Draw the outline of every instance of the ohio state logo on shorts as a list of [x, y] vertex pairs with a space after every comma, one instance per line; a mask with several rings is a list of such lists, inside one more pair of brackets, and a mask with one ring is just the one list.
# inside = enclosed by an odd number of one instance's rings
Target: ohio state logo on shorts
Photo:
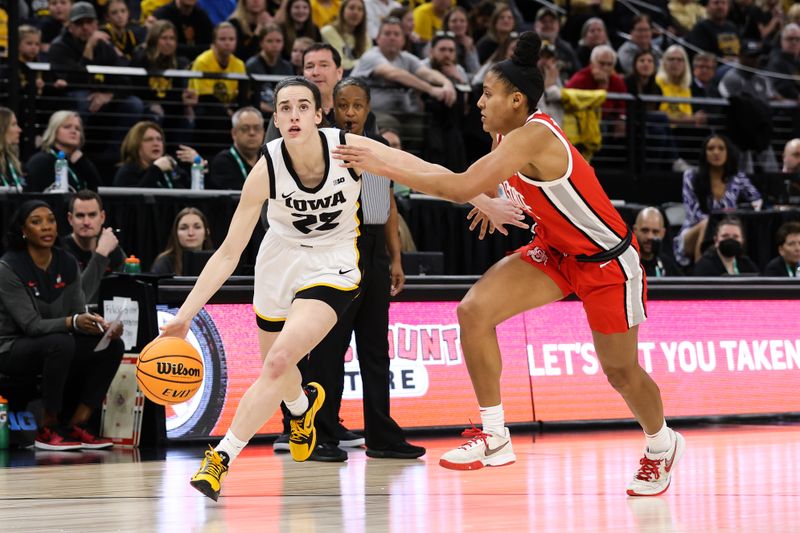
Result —
[[527, 255], [533, 260], [540, 263], [546, 264], [548, 260], [547, 254], [544, 250], [537, 246], [527, 252]]

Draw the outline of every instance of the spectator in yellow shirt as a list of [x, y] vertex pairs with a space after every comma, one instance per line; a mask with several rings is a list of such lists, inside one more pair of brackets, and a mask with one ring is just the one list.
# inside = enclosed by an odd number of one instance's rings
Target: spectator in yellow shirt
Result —
[[442, 28], [442, 22], [445, 15], [451, 6], [456, 3], [452, 0], [431, 0], [430, 2], [420, 5], [413, 10], [414, 26], [414, 30], [422, 41], [428, 42], [432, 40], [434, 33]]
[[[244, 74], [246, 71], [244, 62], [233, 54], [236, 47], [236, 32], [234, 26], [228, 22], [222, 22], [214, 29], [211, 48], [197, 56], [190, 68], [197, 71], [212, 73], [239, 73]], [[237, 98], [239, 81], [233, 80], [206, 79], [192, 79], [189, 83], [189, 88], [194, 90], [199, 95], [201, 103], [210, 97], [215, 101], [229, 104]]]
[[329, 24], [338, 16], [341, 0], [311, 0], [311, 15], [312, 21], [317, 28], [321, 28]]
[[[665, 51], [656, 76], [656, 82], [661, 89], [664, 97], [691, 98], [691, 82], [692, 78], [687, 53], [680, 45], [672, 45]], [[699, 126], [705, 123], [705, 113], [701, 111], [694, 114], [691, 103], [661, 102], [660, 111], [665, 112], [673, 125], [688, 125]]]

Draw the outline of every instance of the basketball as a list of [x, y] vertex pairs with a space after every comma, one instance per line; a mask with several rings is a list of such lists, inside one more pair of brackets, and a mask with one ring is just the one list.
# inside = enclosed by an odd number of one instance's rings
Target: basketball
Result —
[[175, 337], [158, 337], [143, 348], [139, 356], [136, 371], [137, 382], [142, 392], [149, 400], [161, 405], [171, 405], [181, 403], [190, 399], [202, 385], [204, 371], [202, 358], [195, 348], [186, 340]]

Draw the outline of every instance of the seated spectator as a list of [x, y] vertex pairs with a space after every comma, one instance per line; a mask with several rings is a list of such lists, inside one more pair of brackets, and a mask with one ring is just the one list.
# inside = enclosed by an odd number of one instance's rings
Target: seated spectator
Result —
[[448, 11], [443, 20], [443, 29], [453, 33], [457, 49], [457, 61], [471, 77], [480, 67], [477, 50], [474, 39], [472, 38], [468, 20], [468, 13], [463, 7], [455, 6]]
[[[390, 147], [398, 150], [402, 150], [402, 141], [399, 133], [396, 129], [390, 128], [380, 128], [379, 133], [386, 141]], [[395, 196], [403, 196], [407, 197], [412, 190], [408, 187], [398, 183], [394, 183], [394, 192]]]
[[196, 5], [196, 0], [175, 0], [154, 11], [153, 18], [160, 20], [169, 20], [178, 31], [178, 55], [188, 58], [194, 58], [206, 50], [212, 41], [213, 25], [206, 11]]
[[106, 217], [101, 197], [94, 191], [84, 190], [71, 196], [68, 206], [67, 220], [73, 232], [61, 238], [61, 246], [77, 260], [81, 273], [81, 285], [87, 304], [98, 304], [99, 288], [103, 277], [112, 272], [122, 270], [126, 255], [120, 246], [113, 228], [104, 228]]
[[638, 243], [641, 262], [647, 277], [683, 276], [683, 271], [675, 260], [664, 252], [662, 246], [666, 232], [663, 215], [656, 207], [647, 207], [638, 212], [633, 228]]
[[744, 254], [745, 237], [741, 221], [735, 217], [725, 217], [717, 225], [713, 240], [713, 246], [708, 249], [696, 263], [693, 270], [693, 276], [759, 276], [759, 270], [752, 260]]
[[[424, 55], [423, 51], [426, 44], [414, 30], [413, 10], [407, 7], [403, 6], [398, 8], [393, 9], [384, 20], [395, 19], [399, 21], [404, 38], [404, 43], [402, 50], [410, 53], [421, 59]], [[375, 41], [377, 45], [377, 36]]]
[[113, 113], [111, 132], [103, 145], [106, 152], [116, 150], [125, 132], [140, 118], [143, 111], [143, 105], [140, 99], [118, 87], [130, 86], [130, 81], [127, 76], [115, 75], [88, 74], [84, 69], [90, 65], [119, 67], [127, 65], [127, 61], [120, 58], [107, 33], [99, 31], [97, 17], [94, 7], [90, 3], [81, 1], [74, 4], [70, 10], [69, 21], [65, 29], [53, 43], [48, 54], [51, 65], [71, 68], [69, 72], [55, 72], [56, 78], [65, 80], [68, 84], [67, 88], [68, 96], [76, 101], [77, 109], [86, 124], [90, 117], [93, 123], [101, 123], [97, 113]]
[[76, 191], [86, 189], [97, 190], [98, 186], [103, 185], [99, 172], [93, 163], [83, 152], [84, 139], [83, 126], [80, 115], [73, 111], [62, 110], [52, 114], [42, 138], [41, 151], [33, 155], [27, 163], [26, 168], [27, 192], [42, 192], [53, 184], [55, 180], [55, 163], [58, 157], [58, 152], [64, 152], [68, 164], [68, 177], [69, 187]]
[[190, 183], [189, 172], [180, 166], [178, 162], [191, 165], [198, 154], [195, 150], [182, 144], [176, 152], [177, 160], [165, 154], [165, 144], [164, 133], [161, 127], [153, 121], [142, 121], [135, 125], [124, 139], [121, 149], [121, 164], [116, 173], [113, 184], [116, 187], [134, 187], [157, 188], [188, 188]]
[[364, 0], [343, 0], [340, 7], [339, 16], [330, 24], [322, 27], [321, 34], [323, 41], [332, 45], [340, 54], [342, 58], [342, 67], [345, 72], [345, 76], [353, 69], [362, 55], [372, 47], [372, 41], [368, 36]]
[[618, 55], [618, 62], [621, 69], [626, 75], [630, 75], [633, 71], [633, 59], [639, 52], [646, 51], [650, 51], [655, 59], [655, 64], [657, 67], [661, 59], [662, 51], [658, 48], [653, 46], [652, 38], [653, 34], [652, 22], [648, 15], [639, 15], [633, 18], [633, 24], [630, 31], [630, 40], [625, 42], [617, 51]]
[[212, 250], [213, 246], [210, 235], [210, 231], [206, 217], [200, 210], [192, 207], [187, 207], [178, 212], [175, 218], [165, 250], [157, 256], [151, 268], [151, 272], [157, 274], [170, 274], [178, 276], [183, 275], [183, 251]]
[[742, 28], [740, 35], [743, 39], [751, 39], [760, 41], [766, 44], [777, 40], [777, 36], [781, 29], [784, 23], [784, 15], [782, 6], [780, 4], [781, 0], [759, 0], [745, 10], [746, 18], [743, 24], [738, 23], [738, 21], [734, 20], [738, 27]]
[[[601, 43], [592, 49], [589, 65], [578, 71], [566, 84], [566, 88], [590, 90], [602, 89], [609, 92], [622, 93], [627, 92], [627, 88], [623, 79], [613, 71], [616, 63], [616, 52], [609, 46]], [[603, 119], [617, 119], [624, 116], [626, 107], [624, 101], [607, 99], [603, 104]], [[616, 132], [619, 136], [624, 134], [624, 123], [619, 122]]]
[[800, 97], [800, 86], [796, 78], [800, 72], [800, 26], [791, 22], [781, 30], [780, 47], [774, 49], [771, 54], [766, 69], [770, 71], [795, 77], [795, 79], [774, 78], [774, 87], [777, 93], [784, 98], [796, 100]]
[[294, 71], [294, 74], [302, 76], [304, 72], [303, 58], [306, 50], [314, 44], [313, 40], [307, 37], [298, 37], [292, 46], [290, 62]]
[[414, 31], [424, 43], [432, 40], [435, 33], [443, 28], [443, 19], [453, 4], [452, 0], [431, 0], [430, 2], [422, 3], [413, 9], [414, 27]]
[[776, 240], [778, 247], [778, 256], [767, 263], [764, 272], [764, 276], [779, 277], [789, 277], [800, 278], [800, 222], [792, 221], [782, 224], [776, 234]]
[[432, 40], [428, 57], [421, 62], [426, 67], [437, 71], [441, 73], [445, 76], [454, 84], [468, 85], [470, 81], [469, 76], [463, 67], [457, 63], [455, 38], [452, 32], [437, 31]]
[[319, 42], [322, 40], [319, 30], [312, 21], [310, 0], [288, 0], [286, 10], [286, 19], [282, 24], [282, 28], [284, 32], [284, 48], [283, 55], [285, 59], [289, 59], [295, 39], [302, 37], [308, 37], [314, 42]]
[[788, 141], [784, 147], [782, 168], [781, 172], [786, 173], [796, 173], [800, 172], [800, 138], [795, 138]]
[[268, 11], [265, 0], [237, 0], [235, 9], [228, 19], [236, 31], [236, 38], [237, 46], [235, 52], [235, 56], [243, 59], [252, 57], [259, 53], [262, 30], [268, 26], [275, 24], [272, 17]]
[[685, 170], [683, 178], [682, 195], [686, 216], [680, 232], [675, 238], [673, 243], [676, 259], [684, 266], [700, 259], [705, 248], [703, 240], [707, 230], [709, 214], [714, 211], [737, 208], [739, 202], [749, 202], [755, 210], [760, 210], [763, 203], [761, 196], [745, 173], [740, 171], [738, 153], [731, 140], [721, 134], [712, 134], [703, 143], [698, 168]]
[[670, 14], [672, 18], [677, 35], [682, 36], [688, 33], [696, 26], [698, 22], [706, 18], [706, 8], [696, 0], [670, 0], [668, 6]]
[[111, 44], [129, 61], [133, 58], [134, 50], [144, 39], [146, 31], [145, 28], [138, 24], [130, 22], [129, 15], [130, 15], [126, 0], [110, 0], [106, 6], [107, 10], [106, 15], [107, 23], [102, 26], [101, 31], [108, 33], [111, 39]]
[[424, 66], [418, 58], [411, 54], [402, 50], [404, 41], [402, 29], [397, 19], [390, 18], [382, 23], [376, 47], [365, 53], [351, 74], [354, 77], [365, 77], [372, 88], [372, 110], [390, 113], [397, 112], [420, 112], [417, 95], [413, 90], [420, 91], [450, 106], [455, 102], [456, 94], [452, 82], [439, 72]]
[[[151, 119], [168, 128], [183, 129], [190, 129], [194, 121], [194, 108], [198, 101], [198, 96], [195, 91], [188, 89], [186, 79], [160, 76], [151, 76], [147, 77], [137, 76], [134, 82], [140, 87], [138, 92]], [[177, 55], [177, 33], [172, 23], [167, 20], [157, 20], [151, 24], [144, 45], [135, 52], [131, 66], [153, 71], [172, 69], [185, 69], [190, 62], [184, 57]]]
[[263, 117], [255, 107], [245, 107], [236, 111], [231, 119], [232, 123], [231, 136], [233, 140], [233, 145], [217, 154], [211, 162], [210, 170], [205, 180], [206, 189], [241, 190], [245, 180], [260, 156], [260, 149], [264, 141], [265, 130]]
[[508, 4], [498, 2], [497, 6], [490, 19], [486, 34], [476, 44], [479, 62], [484, 65], [500, 45], [509, 39], [514, 31], [516, 23], [512, 10]]
[[4, 187], [12, 187], [21, 192], [25, 184], [22, 168], [19, 158], [19, 143], [22, 130], [19, 126], [14, 112], [7, 108], [0, 105], [0, 184]]
[[[702, 52], [695, 55], [692, 60], [692, 81], [690, 85], [692, 98], [707, 97], [718, 97], [719, 95], [715, 85], [713, 81], [716, 74], [717, 64], [716, 57], [706, 52]], [[703, 105], [697, 106], [699, 110], [703, 109]]]
[[[26, 63], [40, 61], [44, 59], [41, 55], [41, 32], [38, 28], [28, 25], [21, 25], [18, 30], [18, 42], [20, 73], [19, 72], [20, 90], [22, 93], [27, 94], [27, 88], [28, 78], [33, 79], [36, 86], [36, 95], [41, 97], [46, 86], [42, 72], [33, 72], [27, 67]], [[7, 70], [3, 67], [3, 74], [6, 75]]]
[[489, 58], [486, 62], [484, 62], [472, 78], [471, 82], [477, 93], [481, 92], [484, 78], [492, 66], [501, 61], [511, 58], [518, 42], [518, 35], [515, 31], [510, 37], [501, 44]]
[[[261, 48], [260, 53], [248, 59], [246, 63], [246, 69], [249, 74], [280, 75], [290, 76], [295, 74], [292, 64], [282, 58], [281, 53], [283, 46], [283, 34], [280, 28], [274, 24], [268, 24], [260, 29], [259, 40]], [[274, 88], [277, 82], [254, 82], [253, 86], [258, 88], [253, 91], [253, 104], [258, 106], [263, 113], [270, 115], [274, 112]]]
[[340, 10], [340, 4], [341, 0], [311, 0], [311, 20], [316, 28], [321, 28], [333, 22]]
[[[665, 97], [689, 98], [692, 96], [691, 89], [691, 74], [688, 63], [688, 57], [685, 50], [679, 45], [671, 45], [666, 51], [656, 77], [656, 81]], [[675, 126], [685, 125], [690, 127], [694, 126], [699, 127], [706, 123], [707, 117], [704, 111], [693, 112], [692, 103], [684, 102], [662, 102], [659, 109], [667, 114], [671, 123]]]
[[565, 110], [562, 101], [562, 92], [563, 84], [560, 69], [560, 62], [557, 57], [557, 52], [555, 46], [549, 42], [543, 43], [539, 55], [538, 67], [542, 73], [543, 77], [543, 93], [538, 105], [539, 110], [547, 114], [559, 125], [563, 127], [563, 122]]
[[69, 21], [69, 15], [72, 4], [72, 0], [48, 0], [48, 15], [39, 20], [39, 25], [42, 32], [42, 51], [47, 52], [51, 44], [61, 33]]
[[22, 204], [13, 216], [7, 235], [7, 251], [0, 260], [0, 372], [12, 377], [41, 376], [41, 384], [44, 414], [33, 445], [38, 449], [53, 450], [111, 447], [110, 439], [97, 438], [96, 431], [87, 427], [92, 412], [100, 406], [122, 359], [124, 345], [120, 339], [121, 327], [111, 333], [112, 341], [105, 350], [95, 351], [99, 337], [109, 326], [102, 317], [86, 311], [77, 262], [66, 251], [54, 246], [57, 239], [57, 224], [52, 210], [44, 201], [30, 200]]
[[604, 45], [611, 47], [605, 24], [601, 18], [593, 17], [585, 21], [581, 29], [580, 38], [576, 52], [580, 65], [584, 67], [589, 65], [591, 61], [592, 50], [597, 46]]
[[377, 37], [380, 25], [384, 18], [388, 17], [391, 11], [398, 8], [402, 8], [401, 4], [395, 0], [365, 0], [365, 5], [367, 26], [368, 36], [373, 42]]
[[576, 72], [582, 67], [575, 51], [571, 44], [565, 40], [560, 36], [561, 24], [561, 20], [558, 14], [548, 7], [540, 7], [536, 14], [534, 25], [534, 30], [539, 35], [543, 42], [546, 41], [554, 45], [558, 62], [562, 85]]
[[687, 41], [697, 47], [718, 57], [722, 56], [728, 59], [735, 60], [739, 54], [740, 48], [739, 30], [736, 25], [727, 19], [730, 5], [728, 0], [708, 0], [706, 8], [707, 18], [697, 22], [686, 37]]

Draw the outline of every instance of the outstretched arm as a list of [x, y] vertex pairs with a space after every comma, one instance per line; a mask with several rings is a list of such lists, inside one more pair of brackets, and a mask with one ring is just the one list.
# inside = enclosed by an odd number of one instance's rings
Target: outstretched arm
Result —
[[[531, 146], [537, 146], [536, 138], [543, 134], [540, 128], [527, 127], [519, 128], [507, 135], [494, 151], [475, 162], [463, 173], [452, 173], [425, 162], [410, 154], [389, 147], [367, 138], [348, 134], [347, 145], [339, 146], [333, 153], [334, 157], [343, 161], [343, 166], [363, 169], [378, 175], [382, 175], [420, 191], [459, 203], [468, 202], [484, 191], [491, 190], [499, 183], [526, 165], [532, 158], [530, 150]], [[549, 131], [545, 134], [552, 136]]]
[[242, 252], [250, 240], [254, 226], [258, 222], [262, 205], [270, 195], [267, 165], [265, 159], [261, 157], [245, 181], [239, 203], [233, 216], [225, 240], [208, 261], [187, 298], [174, 319], [161, 328], [164, 335], [184, 338], [187, 333], [192, 319], [230, 276], [238, 264]]

